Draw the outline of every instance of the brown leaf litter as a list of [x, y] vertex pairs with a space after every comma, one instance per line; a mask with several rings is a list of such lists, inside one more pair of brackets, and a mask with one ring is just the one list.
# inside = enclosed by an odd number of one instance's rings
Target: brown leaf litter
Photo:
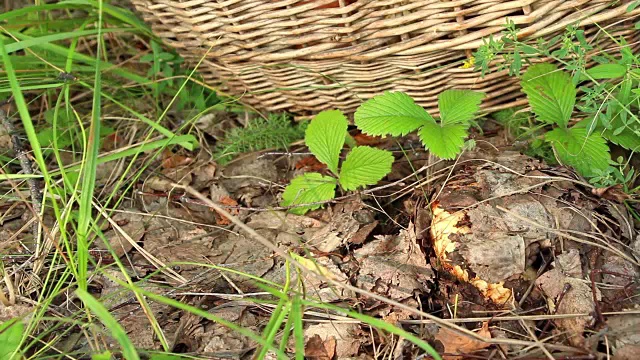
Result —
[[356, 285], [360, 288], [383, 295], [395, 300], [400, 301], [412, 298], [416, 291], [428, 293], [428, 282], [432, 281], [434, 276], [433, 272], [417, 243], [413, 224], [409, 224], [408, 230], [401, 230], [397, 236], [376, 236], [374, 240], [366, 244], [361, 248], [354, 251], [354, 257], [359, 266]]
[[[457, 280], [470, 283], [481, 292], [484, 297], [499, 306], [508, 308], [524, 294], [528, 294], [526, 287], [528, 282], [536, 280], [530, 296], [541, 290], [552, 314], [588, 314], [592, 316], [578, 316], [554, 320], [558, 330], [573, 346], [585, 346], [586, 331], [595, 325], [600, 308], [596, 306], [602, 301], [602, 292], [598, 287], [593, 288], [588, 279], [591, 273], [602, 269], [605, 288], [617, 285], [618, 289], [629, 284], [628, 280], [638, 276], [638, 265], [624, 243], [630, 244], [635, 236], [624, 207], [616, 207], [619, 213], [614, 213], [612, 205], [590, 197], [567, 178], [556, 172], [553, 177], [548, 174], [544, 165], [526, 156], [513, 152], [489, 153], [467, 153], [460, 161], [450, 180], [437, 190], [431, 206], [432, 214], [430, 233], [434, 251], [440, 266]], [[603, 235], [621, 239], [616, 243], [596, 244]], [[606, 272], [625, 275], [627, 279], [614, 276], [605, 277]], [[552, 263], [549, 269], [540, 268], [541, 261]], [[527, 274], [543, 271], [537, 278]], [[597, 224], [608, 229], [604, 234]], [[618, 291], [616, 299], [622, 298]], [[460, 301], [471, 300], [463, 297]]]
[[[517, 345], [489, 349], [492, 340], [532, 339], [522, 324], [536, 330], [542, 340], [587, 349], [600, 349], [605, 337], [615, 359], [632, 359], [640, 346], [637, 315], [612, 315], [612, 311], [638, 311], [637, 281], [640, 240], [625, 206], [611, 202], [622, 199], [617, 188], [593, 192], [564, 174], [517, 152], [466, 152], [444, 183], [437, 185], [428, 200], [420, 188], [418, 196], [404, 199], [404, 208], [385, 207], [380, 213], [368, 198], [356, 195], [302, 216], [271, 210], [292, 173], [318, 165], [312, 160], [282, 165], [269, 157], [247, 156], [222, 169], [208, 159], [184, 154], [165, 153], [142, 186], [155, 196], [141, 196], [138, 204], [121, 209], [110, 219], [118, 225], [102, 228], [109, 244], [123, 261], [130, 276], [144, 289], [188, 303], [259, 334], [270, 316], [270, 308], [246, 301], [247, 294], [260, 290], [252, 279], [223, 270], [232, 270], [282, 284], [287, 273], [285, 263], [244, 231], [205, 205], [186, 200], [171, 183], [188, 184], [229, 209], [249, 227], [300, 262], [308, 270], [444, 317], [496, 316], [490, 321], [468, 323], [487, 343], [432, 324], [407, 325], [407, 320], [417, 321], [411, 313], [332, 286], [321, 279], [291, 271], [290, 284], [303, 284], [306, 299], [344, 306], [414, 332], [444, 352], [444, 359], [481, 358], [496, 350], [506, 358], [527, 356], [533, 347]], [[372, 358], [373, 349], [385, 348], [384, 357], [415, 358], [421, 351], [406, 342], [335, 314], [306, 309], [304, 330], [305, 356], [311, 359]], [[217, 358], [247, 359], [258, 346], [251, 340], [215, 322], [149, 300], [150, 307], [173, 351], [198, 353]], [[140, 348], [161, 349], [160, 342], [134, 296], [107, 277], [124, 278], [118, 271], [107, 268], [94, 278], [93, 289]], [[503, 321], [495, 309], [533, 316], [581, 314], [552, 320]], [[0, 243], [12, 236], [20, 216], [3, 215]], [[0, 307], [0, 316], [21, 310], [20, 305]], [[88, 349], [88, 343], [68, 344], [73, 349]], [[289, 352], [300, 351], [290, 337], [288, 347]], [[104, 343], [116, 346], [104, 328]], [[379, 140], [361, 137], [364, 142]]]
[[[558, 255], [552, 265], [553, 269], [541, 275], [536, 281], [536, 285], [540, 287], [547, 297], [549, 306], [555, 314], [592, 314], [595, 310], [595, 305], [592, 290], [589, 284], [583, 281], [584, 276], [578, 251], [574, 248], [565, 253]], [[593, 325], [594, 318], [584, 317], [574, 317], [565, 319], [559, 319], [555, 321], [558, 328], [566, 333], [569, 338], [570, 343], [576, 346], [583, 346], [585, 341], [582, 335], [588, 326]], [[601, 295], [597, 289], [597, 301], [601, 301]]]
[[[380, 221], [362, 199], [355, 197], [301, 217], [281, 211], [236, 212], [249, 226], [277, 246], [291, 254], [309, 270], [416, 307], [419, 296], [427, 296], [436, 304], [443, 293], [444, 301], [458, 305], [458, 315], [471, 316], [473, 311], [490, 309], [488, 304], [475, 301], [477, 295], [500, 307], [509, 307], [524, 294], [538, 302], [545, 297], [551, 314], [591, 314], [554, 320], [554, 334], [563, 335], [573, 346], [586, 346], [587, 332], [595, 323], [597, 311], [588, 277], [593, 267], [584, 257], [595, 249], [584, 236], [563, 234], [597, 234], [594, 226], [607, 216], [608, 235], [627, 239], [629, 247], [619, 246], [616, 253], [606, 249], [598, 254], [596, 263], [608, 272], [637, 276], [637, 269], [624, 254], [634, 246], [635, 230], [617, 224], [629, 221], [623, 209], [608, 208], [603, 216], [602, 203], [587, 196], [574, 184], [561, 176], [550, 177], [543, 164], [517, 153], [505, 152], [498, 154], [470, 153], [463, 157], [448, 182], [436, 190], [431, 207], [412, 211], [422, 215], [417, 228], [411, 223], [396, 234], [379, 234]], [[188, 203], [181, 209], [166, 200], [146, 209], [165, 209], [165, 214], [179, 216], [175, 219], [155, 217], [144, 220], [144, 237], [131, 236], [161, 263], [198, 262], [236, 270], [279, 283], [285, 281], [286, 265], [242, 230], [227, 223], [205, 206]], [[277, 166], [263, 158], [238, 161], [219, 173], [217, 169], [205, 166], [204, 175], [189, 178], [192, 183], [199, 179], [201, 188], [216, 202], [232, 206], [273, 204], [281, 178]], [[165, 318], [175, 329], [176, 344], [188, 349], [241, 358], [257, 345], [216, 323], [194, 317], [173, 315]], [[308, 326], [305, 330], [305, 353], [308, 358], [329, 359], [359, 356], [370, 340], [356, 324], [335, 322]], [[380, 316], [387, 322], [398, 325], [411, 317], [409, 313], [380, 304], [374, 304], [349, 292], [331, 287], [321, 279], [302, 275], [307, 296], [325, 302], [348, 304], [361, 303], [368, 314]], [[207, 291], [240, 295], [256, 289], [246, 277], [198, 266], [183, 264], [171, 267], [194, 287]], [[487, 348], [490, 344], [440, 329], [434, 340], [444, 347], [447, 359], [462, 359], [467, 355]], [[260, 326], [252, 312], [231, 301], [227, 305], [236, 306], [230, 314], [216, 306], [211, 311], [259, 332]], [[143, 276], [154, 268], [143, 255], [130, 248], [135, 270]], [[500, 325], [512, 333], [495, 331], [496, 336], [507, 338], [522, 331], [514, 321]], [[473, 288], [476, 294], [442, 276], [436, 277], [433, 265]], [[620, 288], [627, 284], [618, 277], [603, 272], [601, 282]], [[596, 288], [596, 299], [599, 304], [607, 293], [613, 302], [619, 294]], [[203, 224], [181, 221], [189, 214], [197, 215]], [[485, 321], [478, 335], [492, 339]], [[145, 334], [149, 331], [130, 324], [128, 330]], [[430, 262], [428, 256], [431, 245], [438, 262]], [[503, 347], [508, 352], [522, 351], [523, 347]], [[206, 223], [214, 225], [227, 225], [225, 229], [204, 227]], [[150, 336], [144, 335], [138, 342], [149, 345]], [[291, 282], [296, 283], [300, 274], [293, 272]], [[139, 226], [125, 231], [139, 234]], [[428, 234], [420, 242], [417, 233]], [[542, 269], [540, 260], [551, 264]], [[619, 342], [626, 346], [636, 346], [628, 342]], [[536, 285], [527, 293], [529, 284]], [[431, 292], [439, 286], [440, 293]], [[395, 351], [403, 351], [399, 344]]]
[[[446, 328], [440, 328], [434, 339], [440, 342], [444, 348], [444, 353], [442, 357], [445, 360], [464, 360], [466, 355], [471, 355], [473, 352], [484, 349], [490, 346], [490, 343], [477, 340], [467, 335], [462, 335]], [[492, 337], [488, 326], [488, 322], [484, 322], [482, 326], [477, 333], [478, 336], [489, 339]]]
[[[351, 323], [338, 322], [332, 322], [316, 324], [308, 326], [304, 331], [305, 341], [305, 355], [310, 356], [314, 353], [326, 356], [331, 360], [334, 357], [328, 357], [333, 352], [338, 359], [350, 358], [358, 355], [361, 344], [366, 340], [362, 338], [367, 336], [362, 331], [357, 324]], [[293, 339], [290, 342], [290, 347], [294, 344]], [[307, 351], [314, 347], [313, 351]]]

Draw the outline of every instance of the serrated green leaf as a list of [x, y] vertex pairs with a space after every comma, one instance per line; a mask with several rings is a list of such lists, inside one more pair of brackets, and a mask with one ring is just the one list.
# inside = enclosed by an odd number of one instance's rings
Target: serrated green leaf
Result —
[[322, 111], [311, 121], [306, 130], [305, 135], [305, 142], [309, 149], [319, 161], [327, 165], [328, 169], [337, 175], [338, 170], [339, 156], [344, 144], [347, 132], [348, 122], [342, 111], [337, 110]]
[[612, 135], [610, 130], [608, 130], [603, 133], [604, 137], [613, 143], [626, 149], [636, 152], [640, 152], [640, 137], [632, 132], [628, 131], [624, 131], [618, 135]]
[[623, 65], [617, 64], [601, 64], [595, 66], [585, 72], [590, 76], [584, 78], [592, 78], [596, 80], [605, 79], [611, 79], [620, 78], [624, 76], [627, 71], [627, 67]]
[[610, 159], [609, 148], [606, 141], [600, 134], [595, 132], [587, 136], [587, 129], [582, 127], [574, 127], [569, 129], [557, 128], [545, 134], [545, 139], [552, 143], [555, 150], [560, 161], [566, 165], [570, 165], [583, 176], [588, 177], [594, 176], [600, 171], [605, 171], [609, 166]]
[[388, 151], [366, 146], [357, 146], [347, 156], [342, 165], [339, 179], [340, 183], [345, 190], [354, 190], [361, 186], [374, 185], [391, 172], [391, 168], [394, 160], [392, 153]]
[[[335, 195], [335, 188], [337, 184], [336, 178], [324, 176], [318, 173], [306, 173], [293, 179], [289, 185], [285, 189], [282, 195], [283, 199], [282, 206], [291, 206], [301, 204], [306, 204], [325, 201], [333, 199]], [[321, 204], [309, 205], [296, 207], [289, 210], [292, 213], [302, 215], [308, 211], [320, 208]]]
[[468, 90], [454, 90], [446, 90], [440, 94], [438, 103], [441, 121], [444, 124], [466, 123], [473, 118], [474, 114], [480, 109], [479, 105], [486, 94]]
[[418, 134], [422, 142], [431, 153], [442, 159], [453, 159], [459, 154], [464, 144], [464, 140], [468, 134], [467, 130], [468, 126], [464, 124], [459, 124], [439, 125], [434, 122], [426, 124], [419, 130]]
[[[603, 137], [615, 144], [624, 148], [628, 150], [631, 150], [636, 152], [640, 151], [640, 136], [633, 131], [631, 127], [623, 127], [615, 128], [615, 127], [611, 130], [607, 129], [602, 132]], [[640, 129], [636, 129], [636, 131], [640, 131]]]
[[526, 94], [533, 111], [541, 121], [552, 124], [556, 124], [564, 128], [566, 128], [574, 107], [576, 99], [576, 89], [570, 76], [566, 73], [557, 69], [553, 64], [544, 63], [533, 65], [527, 70], [522, 79], [521, 84], [524, 93]]
[[433, 117], [425, 110], [414, 102], [412, 98], [406, 94], [401, 92], [385, 92], [384, 94], [376, 96], [362, 104], [357, 110], [354, 115], [354, 123], [362, 132], [369, 135], [380, 136], [390, 135], [393, 136], [403, 136], [417, 129], [426, 122], [433, 121]]

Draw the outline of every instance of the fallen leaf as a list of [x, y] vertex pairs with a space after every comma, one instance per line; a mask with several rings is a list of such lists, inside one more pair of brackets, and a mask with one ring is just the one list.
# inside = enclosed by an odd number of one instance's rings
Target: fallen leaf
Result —
[[[476, 351], [489, 347], [492, 344], [476, 340], [468, 336], [458, 334], [458, 333], [445, 328], [440, 328], [435, 338], [443, 344], [445, 355], [443, 355], [443, 359], [448, 360], [455, 360], [464, 359], [463, 355], [467, 355]], [[488, 328], [488, 322], [484, 322], [482, 328], [476, 333], [480, 336], [489, 339], [492, 337]]]
[[153, 192], [153, 191], [165, 193], [175, 190], [173, 183], [177, 183], [181, 185], [189, 185], [192, 181], [192, 177], [191, 170], [185, 167], [180, 168], [170, 169], [164, 169], [161, 176], [152, 176], [144, 182], [143, 191], [148, 192]]
[[358, 287], [386, 296], [397, 301], [413, 298], [415, 290], [427, 291], [427, 283], [432, 281], [434, 274], [415, 238], [414, 224], [410, 223], [407, 230], [401, 230], [397, 236], [386, 236], [376, 235], [373, 240], [367, 243], [361, 248], [354, 251], [354, 257], [359, 266], [359, 270], [356, 281]]
[[310, 171], [320, 171], [326, 168], [326, 165], [317, 160], [318, 159], [314, 156], [308, 156], [303, 158], [296, 163], [295, 168], [299, 170]]
[[330, 360], [334, 358], [335, 354], [336, 345], [336, 341], [335, 337], [330, 337], [324, 342], [320, 336], [316, 334], [308, 340], [305, 346], [305, 357], [309, 359], [318, 360]]
[[108, 135], [103, 139], [102, 144], [102, 150], [106, 151], [110, 151], [114, 150], [119, 147], [119, 145], [122, 141], [121, 137], [119, 137], [117, 133], [113, 133]]
[[317, 262], [303, 257], [294, 253], [290, 253], [291, 257], [299, 263], [308, 270], [315, 273], [320, 275], [329, 279], [336, 280], [336, 281], [341, 280], [337, 276], [328, 269], [322, 265]]
[[362, 146], [363, 145], [367, 145], [371, 146], [380, 144], [384, 142], [384, 138], [377, 136], [371, 136], [366, 134], [360, 133], [357, 134], [353, 136], [353, 137], [357, 144]]
[[[222, 196], [218, 201], [221, 205], [230, 206], [238, 206], [238, 205], [237, 201], [228, 196]], [[229, 225], [231, 222], [228, 218], [224, 216], [220, 213], [216, 211], [217, 217], [216, 221], [217, 225]], [[226, 209], [230, 214], [238, 216], [237, 215], [239, 214], [239, 210], [237, 209]]]
[[192, 158], [180, 155], [175, 154], [169, 151], [165, 151], [163, 154], [162, 168], [166, 169], [170, 169], [190, 164], [193, 160]]
[[[593, 293], [590, 284], [583, 281], [580, 254], [577, 250], [572, 249], [556, 256], [552, 264], [553, 268], [536, 279], [535, 283], [550, 300], [555, 301], [562, 295], [562, 300], [559, 304], [551, 303], [556, 306], [555, 314], [577, 314], [581, 313], [594, 314], [596, 309], [596, 305], [593, 298]], [[584, 346], [585, 342], [584, 334], [585, 330], [593, 320], [591, 317], [569, 317], [571, 318], [555, 319], [554, 322], [558, 328], [564, 332], [572, 346]], [[601, 301], [601, 291], [596, 288], [596, 300]]]
[[193, 182], [192, 187], [198, 190], [201, 190], [207, 186], [211, 185], [214, 181], [216, 173], [217, 167], [216, 163], [209, 162], [203, 165], [195, 167], [192, 172], [193, 174]]
[[310, 339], [318, 335], [321, 339], [325, 339], [325, 344], [330, 341], [335, 341], [335, 355], [338, 359], [342, 359], [355, 357], [358, 353], [361, 345], [366, 342], [367, 334], [362, 334], [357, 324], [349, 323], [332, 323], [313, 324], [304, 330], [305, 339]]
[[376, 219], [375, 221], [369, 224], [364, 225], [357, 230], [356, 233], [349, 239], [349, 243], [358, 245], [363, 243], [379, 223]]
[[603, 188], [596, 188], [592, 189], [592, 194], [597, 196], [614, 202], [623, 203], [625, 200], [630, 199], [630, 196], [624, 192], [621, 184]]

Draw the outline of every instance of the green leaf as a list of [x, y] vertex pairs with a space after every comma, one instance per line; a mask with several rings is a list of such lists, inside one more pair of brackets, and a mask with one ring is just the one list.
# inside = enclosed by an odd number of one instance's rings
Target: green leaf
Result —
[[600, 128], [597, 130], [602, 132], [602, 136], [613, 143], [629, 150], [636, 151], [640, 151], [640, 123], [636, 118], [628, 121], [629, 112], [634, 113], [629, 107], [632, 102], [631, 91], [631, 81], [623, 81], [620, 87], [620, 91], [615, 95], [613, 100], [607, 102], [606, 116], [607, 114], [608, 125], [606, 129]]
[[606, 171], [609, 166], [610, 158], [609, 150], [606, 140], [598, 133], [593, 133], [587, 136], [587, 129], [582, 127], [574, 127], [569, 129], [557, 128], [545, 134], [545, 139], [552, 143], [555, 150], [560, 161], [566, 165], [570, 165], [583, 176], [588, 177], [594, 176], [600, 171]]
[[631, 150], [635, 152], [640, 152], [640, 136], [637, 135], [630, 131], [624, 131], [617, 135], [613, 135], [613, 131], [608, 130], [603, 133], [604, 137], [613, 143], [626, 149]]
[[[325, 201], [333, 199], [335, 195], [335, 189], [337, 182], [335, 178], [324, 176], [318, 173], [307, 173], [294, 178], [291, 182], [285, 189], [282, 195], [283, 199], [282, 206], [289, 206], [301, 204], [306, 204]], [[295, 207], [289, 210], [292, 213], [302, 215], [308, 211], [320, 208], [321, 204], [310, 205]]]
[[341, 111], [338, 110], [322, 111], [311, 121], [306, 130], [305, 137], [305, 142], [309, 149], [316, 157], [321, 162], [327, 165], [328, 169], [336, 175], [338, 171], [339, 155], [344, 145], [345, 137], [347, 133], [348, 121]]
[[576, 90], [570, 77], [567, 73], [557, 70], [556, 65], [544, 63], [533, 65], [527, 70], [522, 79], [521, 84], [523, 91], [527, 96], [533, 111], [541, 121], [552, 124], [556, 124], [564, 128], [566, 128], [575, 104], [576, 98]]
[[434, 122], [423, 125], [418, 134], [422, 142], [431, 153], [442, 159], [453, 159], [459, 154], [464, 144], [464, 140], [468, 134], [467, 130], [468, 126], [464, 124], [457, 124], [439, 125]]
[[441, 121], [444, 124], [449, 124], [466, 123], [473, 118], [474, 114], [479, 110], [481, 102], [485, 95], [484, 93], [467, 90], [446, 90], [440, 94], [438, 103]]
[[367, 146], [357, 146], [347, 156], [342, 165], [339, 179], [340, 183], [345, 190], [354, 190], [361, 186], [374, 185], [380, 181], [385, 176], [390, 173], [394, 158], [391, 152]]
[[12, 319], [1, 324], [0, 325], [0, 359], [16, 360], [21, 358], [21, 352], [18, 350], [21, 343], [22, 335], [24, 329], [24, 325], [20, 319]]
[[384, 94], [376, 96], [362, 104], [354, 114], [354, 123], [362, 132], [369, 135], [380, 136], [390, 135], [395, 136], [403, 136], [415, 130], [425, 123], [433, 120], [433, 117], [425, 110], [414, 102], [412, 98], [406, 94], [401, 92], [385, 92]]
[[590, 78], [597, 80], [602, 79], [611, 79], [620, 78], [624, 76], [627, 71], [627, 67], [623, 65], [617, 64], [601, 64], [595, 66], [588, 70], [586, 72]]

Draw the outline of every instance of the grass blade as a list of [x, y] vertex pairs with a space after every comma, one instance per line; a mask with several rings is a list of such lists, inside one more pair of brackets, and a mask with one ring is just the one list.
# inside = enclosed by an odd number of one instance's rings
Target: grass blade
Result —
[[[100, 6], [98, 10], [98, 37], [96, 53], [96, 63], [93, 98], [92, 103], [92, 118], [89, 130], [89, 136], [86, 142], [86, 151], [84, 152], [81, 191], [79, 204], [77, 238], [78, 286], [83, 290], [87, 290], [88, 251], [88, 241], [90, 226], [92, 215], [92, 202], [96, 179], [97, 161], [99, 151], [100, 143], [101, 111], [101, 84], [100, 57], [102, 41], [102, 10]], [[71, 56], [71, 52], [67, 55]]]
[[87, 308], [89, 308], [111, 332], [111, 334], [120, 345], [122, 349], [124, 358], [127, 360], [139, 360], [139, 357], [135, 348], [125, 331], [117, 321], [102, 304], [88, 293], [82, 289], [77, 289], [76, 294], [83, 302]]

